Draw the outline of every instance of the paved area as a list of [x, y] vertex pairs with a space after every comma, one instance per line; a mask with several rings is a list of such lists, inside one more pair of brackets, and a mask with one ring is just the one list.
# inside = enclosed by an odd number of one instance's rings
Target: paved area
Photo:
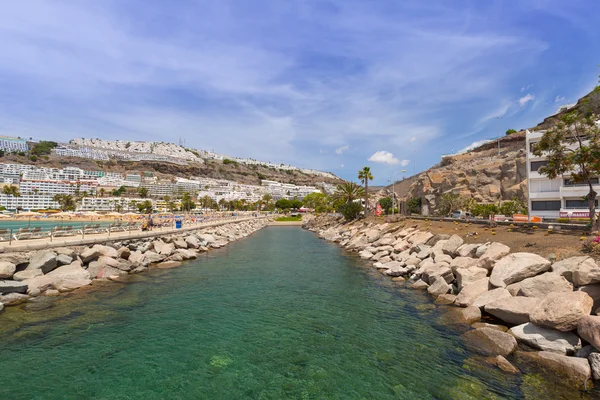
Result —
[[151, 231], [146, 231], [136, 230], [125, 232], [111, 232], [95, 234], [79, 234], [74, 236], [51, 238], [47, 238], [24, 240], [16, 240], [0, 242], [0, 253], [18, 252], [45, 249], [59, 247], [89, 245], [114, 241], [143, 238], [161, 236], [196, 230], [211, 227], [218, 226], [234, 222], [241, 222], [265, 217], [233, 217], [224, 219], [185, 225], [180, 229], [176, 229], [172, 227], [155, 228]]

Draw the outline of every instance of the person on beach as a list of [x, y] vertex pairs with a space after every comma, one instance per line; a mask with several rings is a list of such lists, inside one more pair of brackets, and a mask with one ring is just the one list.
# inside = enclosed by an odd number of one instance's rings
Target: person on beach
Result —
[[153, 220], [151, 215], [149, 215], [148, 220], [148, 230], [150, 230], [151, 231], [153, 227]]

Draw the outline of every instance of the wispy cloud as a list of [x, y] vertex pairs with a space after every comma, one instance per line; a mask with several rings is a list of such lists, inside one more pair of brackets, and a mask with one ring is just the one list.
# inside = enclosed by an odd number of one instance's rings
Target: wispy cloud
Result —
[[335, 150], [335, 153], [339, 155], [343, 154], [345, 151], [349, 149], [349, 146], [347, 145], [345, 145], [340, 147]]
[[561, 102], [565, 100], [565, 97], [563, 96], [557, 95], [555, 99], [555, 103]]
[[518, 102], [520, 106], [524, 106], [525, 105], [529, 102], [534, 100], [535, 99], [535, 95], [531, 94], [528, 94], [524, 96], [520, 98], [519, 98]]

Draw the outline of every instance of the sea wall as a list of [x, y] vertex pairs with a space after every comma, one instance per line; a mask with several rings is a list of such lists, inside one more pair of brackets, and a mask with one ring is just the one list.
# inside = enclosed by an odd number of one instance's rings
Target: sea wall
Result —
[[174, 268], [180, 266], [183, 261], [197, 258], [198, 254], [223, 247], [229, 243], [243, 238], [268, 225], [270, 218], [255, 218], [187, 231], [134, 238], [116, 239], [106, 238], [102, 244], [97, 243], [84, 246], [70, 246], [27, 252], [13, 252], [0, 255], [0, 312], [6, 306], [13, 306], [21, 304], [41, 295], [56, 296], [90, 285], [97, 280], [118, 280], [126, 275], [142, 273], [151, 268]]
[[468, 324], [472, 328], [462, 335], [466, 346], [487, 358], [488, 362], [507, 372], [520, 373], [514, 365], [536, 365], [562, 378], [565, 384], [588, 390], [593, 386], [592, 380], [600, 379], [600, 299], [600, 268], [594, 259], [585, 255], [559, 260], [549, 260], [537, 254], [521, 252], [513, 253], [508, 246], [497, 242], [466, 244], [460, 235], [435, 234], [429, 231], [430, 223], [421, 224], [421, 229], [412, 221], [406, 220], [394, 223], [356, 221], [345, 224], [342, 219], [325, 216], [317, 216], [305, 222], [304, 227], [315, 232], [324, 239], [338, 243], [347, 250], [355, 252], [383, 274], [413, 289], [427, 291], [439, 305], [446, 305], [450, 308], [443, 318], [451, 323]]

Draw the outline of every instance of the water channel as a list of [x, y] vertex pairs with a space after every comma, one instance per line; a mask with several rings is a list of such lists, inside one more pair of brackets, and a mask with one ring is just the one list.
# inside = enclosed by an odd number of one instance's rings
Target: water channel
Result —
[[0, 317], [0, 398], [7, 399], [438, 399], [565, 398], [579, 393], [559, 391], [537, 374], [513, 376], [487, 366], [467, 351], [459, 339], [461, 328], [440, 324], [442, 309], [434, 306], [426, 295], [395, 285], [355, 256], [299, 227], [268, 227], [246, 239], [210, 253], [175, 270], [152, 270], [148, 274], [132, 277], [130, 282], [97, 285], [85, 292], [73, 293], [65, 299], [46, 298], [23, 308], [9, 307]]

